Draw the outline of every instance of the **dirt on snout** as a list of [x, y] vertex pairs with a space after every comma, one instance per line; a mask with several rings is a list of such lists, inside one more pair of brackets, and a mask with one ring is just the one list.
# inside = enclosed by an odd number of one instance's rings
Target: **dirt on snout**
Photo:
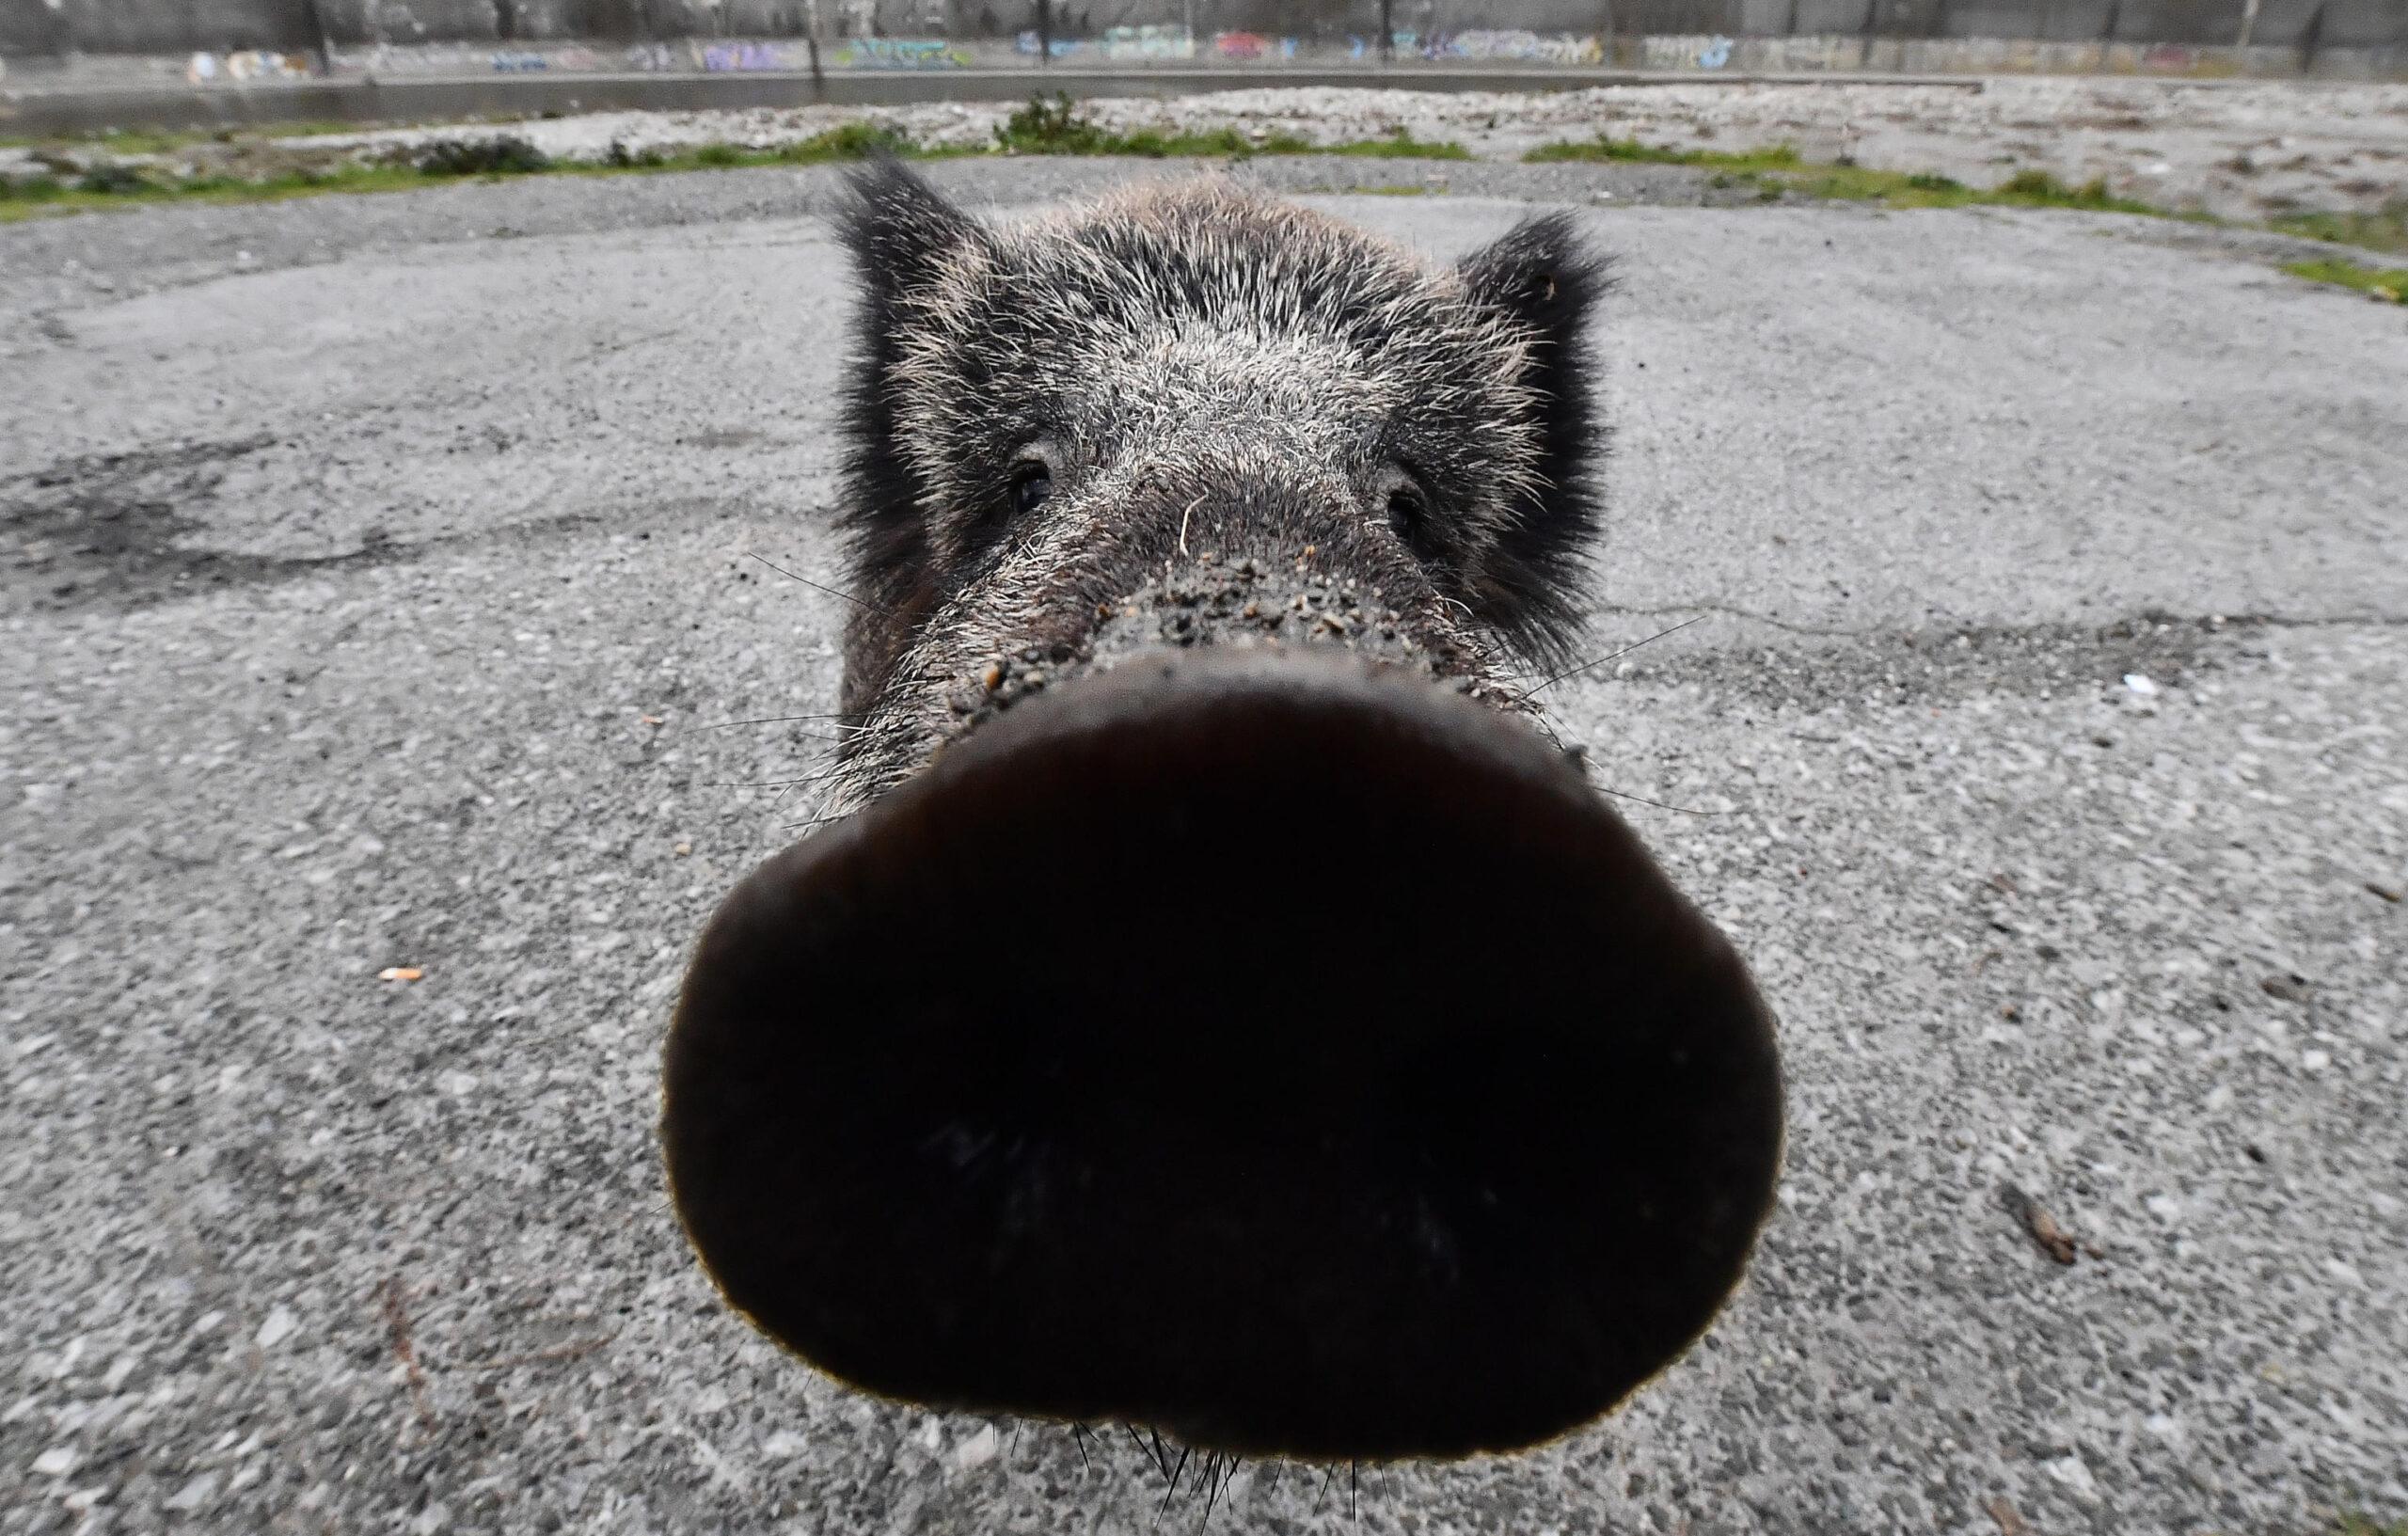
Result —
[[1540, 720], [1536, 707], [1522, 693], [1529, 679], [1513, 674], [1514, 662], [1499, 657], [1480, 657], [1453, 645], [1426, 645], [1381, 589], [1316, 568], [1309, 553], [1288, 565], [1254, 558], [1225, 561], [1209, 551], [1149, 582], [1117, 603], [1099, 607], [1096, 628], [1082, 646], [1030, 647], [991, 662], [975, 685], [957, 692], [952, 705], [972, 731], [1022, 701], [1091, 671], [1107, 670], [1152, 651], [1207, 646], [1335, 646], [1388, 665], [1417, 671], [1490, 706]]

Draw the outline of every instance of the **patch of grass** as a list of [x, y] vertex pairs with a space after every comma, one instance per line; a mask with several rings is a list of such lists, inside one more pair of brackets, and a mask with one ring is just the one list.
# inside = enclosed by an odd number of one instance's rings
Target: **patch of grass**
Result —
[[1347, 142], [1320, 148], [1299, 142], [1298, 149], [1273, 152], [1320, 152], [1350, 157], [1468, 160], [1473, 157], [1464, 146], [1450, 141], [1427, 141], [1414, 138], [1405, 128], [1399, 126], [1386, 138]]
[[88, 190], [81, 185], [66, 186], [51, 177], [38, 177], [0, 185], [0, 224], [53, 214], [106, 211], [170, 201], [221, 204], [271, 202], [330, 192], [375, 193], [424, 188], [427, 178], [410, 166], [353, 166], [326, 171], [300, 170], [255, 180], [222, 177], [200, 177], [163, 182], [145, 180], [116, 191]]
[[1794, 191], [1813, 198], [1878, 202], [1893, 208], [1951, 207], [1972, 205], [2037, 206], [2149, 214], [2163, 213], [2150, 205], [2112, 194], [2102, 180], [2070, 187], [2045, 171], [2025, 169], [1994, 189], [1974, 189], [1945, 176], [1929, 173], [1909, 174], [1870, 169], [1847, 160], [1830, 164], [1809, 164], [1788, 144], [1740, 152], [1661, 148], [1602, 136], [1594, 141], [1544, 145], [1524, 157], [1532, 162], [1607, 161], [1676, 165], [1715, 170], [1709, 184], [1722, 190], [1752, 182], [1776, 193]]
[[104, 164], [93, 167], [79, 177], [74, 185], [77, 191], [103, 196], [120, 196], [140, 193], [150, 189], [152, 184], [139, 170], [122, 164]]
[[2386, 255], [2408, 256], [2408, 199], [2396, 199], [2375, 213], [2314, 213], [2279, 215], [2269, 222], [2277, 231], [2301, 237], [2354, 245]]
[[416, 166], [423, 176], [436, 177], [525, 175], [551, 169], [553, 160], [526, 138], [515, 135], [501, 135], [483, 139], [436, 140], [423, 147], [415, 156]]
[[2110, 193], [2102, 177], [2078, 187], [2061, 182], [2046, 171], [2027, 169], [2017, 173], [1999, 187], [1983, 196], [1982, 200], [1996, 204], [2071, 208], [2080, 210], [2155, 215], [2163, 212], [2153, 205]]
[[1524, 160], [1533, 163], [1589, 161], [1660, 164], [1710, 167], [1728, 172], [1751, 172], [1793, 169], [1803, 164], [1794, 147], [1780, 144], [1764, 150], [1737, 152], [1671, 149], [1601, 135], [1591, 141], [1559, 143], [1541, 146], [1527, 153]]
[[2347, 261], [2324, 260], [2284, 264], [2284, 272], [2313, 281], [2341, 286], [2368, 293], [2371, 297], [2398, 304], [2408, 304], [2408, 269], [2376, 269]]
[[1123, 135], [1107, 129], [1081, 112], [1065, 93], [1033, 97], [994, 131], [999, 151], [1008, 154], [1124, 156], [1149, 158], [1229, 157], [1320, 153], [1375, 158], [1469, 159], [1469, 152], [1458, 144], [1418, 140], [1401, 127], [1386, 138], [1323, 146], [1283, 130], [1258, 138], [1228, 127], [1203, 132], [1168, 134], [1151, 128]]

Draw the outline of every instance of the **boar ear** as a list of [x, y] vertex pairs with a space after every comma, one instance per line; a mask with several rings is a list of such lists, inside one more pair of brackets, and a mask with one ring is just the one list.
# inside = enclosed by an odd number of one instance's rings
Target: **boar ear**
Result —
[[987, 239], [984, 227], [900, 164], [889, 158], [852, 174], [834, 219], [840, 238], [851, 255], [861, 295], [842, 417], [848, 446], [847, 506], [841, 521], [849, 540], [853, 585], [862, 597], [849, 627], [846, 708], [878, 690], [894, 655], [906, 638], [907, 619], [929, 583], [928, 550], [921, 514], [926, 489], [898, 436], [895, 375], [915, 300], [939, 279], [947, 264]]
[[857, 277], [875, 311], [925, 288], [935, 279], [948, 259], [983, 239], [983, 228], [900, 162], [884, 157], [848, 177], [847, 195], [836, 217], [841, 234], [854, 260]]
[[1566, 214], [1526, 220], [1495, 243], [1465, 259], [1458, 270], [1473, 299], [1525, 329], [1533, 340], [1521, 378], [1529, 389], [1540, 450], [1536, 478], [1506, 528], [1471, 575], [1481, 615], [1523, 646], [1544, 657], [1561, 655], [1578, 625], [1581, 578], [1600, 523], [1592, 464], [1603, 449], [1588, 372], [1587, 341], [1591, 316], [1610, 286], [1608, 259], [1586, 245]]

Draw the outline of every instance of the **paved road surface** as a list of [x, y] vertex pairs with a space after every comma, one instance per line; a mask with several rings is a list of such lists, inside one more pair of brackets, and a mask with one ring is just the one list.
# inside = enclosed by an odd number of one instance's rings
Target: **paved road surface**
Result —
[[[665, 1211], [651, 1136], [657, 1044], [683, 949], [719, 892], [783, 836], [763, 781], [816, 760], [810, 727], [697, 728], [832, 706], [836, 604], [743, 558], [830, 570], [831, 396], [845, 295], [812, 177], [769, 172], [580, 185], [544, 182], [251, 209], [174, 209], [0, 230], [0, 1514], [17, 1530], [1150, 1530], [1164, 1485], [1126, 1443], [1082, 1451], [1062, 1431], [938, 1418], [849, 1397], [783, 1359], [715, 1304]], [[1598, 647], [1712, 617], [1554, 695], [1614, 786], [1720, 815], [1629, 814], [1744, 945], [1782, 1018], [1795, 1097], [1786, 1188], [1751, 1282], [1706, 1342], [1616, 1420], [1523, 1459], [1338, 1477], [1267, 1465], [1239, 1475], [1211, 1517], [1221, 1530], [2306, 1532], [2321, 1504], [2408, 1517], [2408, 317], [2138, 221], [2062, 214], [1630, 207], [1586, 215], [1625, 275], [1598, 361], [1620, 426]], [[1466, 247], [1520, 210], [1466, 197], [1333, 198], [1329, 206], [1437, 252]], [[946, 166], [967, 196], [1021, 204], [1117, 168]], [[2060, 1268], [2004, 1209], [2007, 1185], [2036, 1197], [2083, 1247]], [[1163, 1528], [1201, 1519], [1182, 1484]]]

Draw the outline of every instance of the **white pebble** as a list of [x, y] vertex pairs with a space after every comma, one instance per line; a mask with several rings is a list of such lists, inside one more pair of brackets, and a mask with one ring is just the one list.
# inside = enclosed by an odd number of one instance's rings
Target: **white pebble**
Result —
[[274, 1307], [257, 1331], [256, 1338], [257, 1343], [263, 1348], [273, 1347], [291, 1335], [296, 1327], [296, 1322], [290, 1308], [279, 1305]]
[[982, 1466], [994, 1460], [1000, 1451], [1000, 1439], [992, 1425], [984, 1427], [958, 1446], [954, 1454], [955, 1463], [959, 1469], [966, 1471]]

